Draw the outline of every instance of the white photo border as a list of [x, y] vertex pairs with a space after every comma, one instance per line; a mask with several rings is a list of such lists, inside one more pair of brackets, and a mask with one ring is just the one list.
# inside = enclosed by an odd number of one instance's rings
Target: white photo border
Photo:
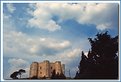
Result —
[[[39, 82], [37, 81], [46, 81], [44, 82], [52, 81], [56, 81], [54, 82], [58, 81], [59, 82], [66, 81], [64, 82], [69, 81], [76, 82], [79, 81], [77, 82], [81, 81], [83, 82], [83, 81], [87, 82], [88, 81], [98, 82], [96, 81], [102, 82], [103, 81], [107, 81], [111, 82], [120, 81], [120, 71], [121, 73], [120, 68], [120, 64], [121, 66], [120, 61], [120, 57], [121, 59], [120, 54], [120, 48], [121, 50], [120, 45], [120, 37], [121, 39], [120, 33], [121, 29], [120, 28], [120, 1], [80, 1], [76, 0], [78, 1], [1, 1], [1, 62], [0, 67], [1, 65], [1, 69], [0, 72], [1, 70], [1, 75], [0, 80], [3, 81], [11, 81], [9, 82], [13, 81], [12, 82], [20, 81], [18, 82], [23, 81], [27, 81], [31, 82], [35, 81]], [[119, 79], [117, 80], [101, 80], [103, 79], [99, 80], [4, 80], [3, 77], [3, 4], [5, 3], [118, 3], [119, 5], [119, 32], [118, 30], [119, 34]]]

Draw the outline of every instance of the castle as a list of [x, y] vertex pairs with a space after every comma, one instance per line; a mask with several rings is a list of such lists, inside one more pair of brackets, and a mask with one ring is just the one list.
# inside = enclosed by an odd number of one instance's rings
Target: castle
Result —
[[51, 62], [50, 62], [47, 60], [46, 60], [42, 62], [33, 62], [30, 66], [30, 72], [29, 77], [32, 78], [41, 78], [45, 77], [46, 78], [50, 78], [52, 75], [53, 70], [55, 70], [56, 75], [58, 73], [59, 74], [63, 73], [63, 75], [65, 70], [65, 66], [63, 63], [62, 65], [60, 61], [56, 61], [55, 63]]

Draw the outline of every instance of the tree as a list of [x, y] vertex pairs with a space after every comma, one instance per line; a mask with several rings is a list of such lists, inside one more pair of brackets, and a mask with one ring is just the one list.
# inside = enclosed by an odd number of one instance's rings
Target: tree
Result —
[[20, 72], [16, 71], [9, 76], [13, 79], [18, 79], [18, 77], [17, 77], [19, 73]]
[[38, 79], [37, 76], [33, 76], [33, 77], [30, 78], [32, 79]]
[[12, 79], [18, 79], [18, 75], [20, 75], [20, 79], [23, 72], [24, 74], [26, 71], [22, 69], [21, 69], [18, 71], [13, 72], [10, 76]]
[[89, 38], [89, 41], [91, 45], [91, 51], [92, 57], [88, 57], [93, 59], [90, 61], [94, 61], [95, 65], [92, 67], [95, 67], [95, 71], [96, 70], [98, 74], [99, 75], [95, 74], [97, 78], [107, 78], [111, 79], [118, 78], [118, 61], [116, 59], [118, 56], [116, 54], [118, 51], [118, 36], [117, 36], [113, 38], [109, 35], [108, 36], [108, 32], [104, 32], [106, 33], [100, 33], [99, 35], [99, 33], [95, 36], [98, 36], [94, 39]]
[[117, 79], [118, 77], [118, 55], [116, 55], [118, 52], [118, 36], [117, 36], [113, 38], [107, 33], [109, 32], [104, 32], [106, 33], [98, 33], [94, 39], [90, 38], [89, 37], [90, 46], [91, 44], [91, 49], [88, 53], [88, 54], [87, 58], [82, 51], [82, 58], [79, 65], [79, 71], [75, 77], [76, 79], [77, 77], [80, 78], [97, 79]]
[[66, 79], [66, 76], [62, 73], [60, 73], [58, 77], [60, 78], [58, 79]]
[[54, 70], [53, 69], [51, 79], [56, 79], [56, 71]]
[[88, 66], [88, 60], [86, 59], [89, 59], [85, 56], [83, 51], [82, 50], [81, 60], [79, 64], [78, 69], [79, 69], [76, 73], [75, 79], [79, 79], [81, 76], [81, 79], [84, 79], [89, 77], [85, 76], [87, 72]]
[[26, 71], [22, 69], [21, 69], [18, 71], [19, 73], [21, 79], [22, 72], [23, 73], [27, 72]]
[[97, 36], [94, 40], [90, 38], [89, 37], [89, 41], [91, 45], [91, 50], [93, 54], [93, 55], [98, 56], [100, 56], [100, 58], [104, 58], [108, 57], [113, 58], [115, 57], [118, 50], [118, 36], [117, 36], [113, 38], [111, 38], [111, 36], [107, 34], [107, 32], [103, 33], [100, 34], [99, 33], [95, 36]]

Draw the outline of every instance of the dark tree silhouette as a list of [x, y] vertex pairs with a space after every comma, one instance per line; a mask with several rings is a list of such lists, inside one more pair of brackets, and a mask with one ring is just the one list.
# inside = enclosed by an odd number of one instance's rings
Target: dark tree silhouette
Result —
[[118, 52], [118, 36], [117, 36], [113, 38], [106, 32], [104, 33], [100, 33], [100, 34], [98, 33], [94, 39], [90, 38], [89, 37], [89, 41], [91, 45], [91, 51], [88, 52], [88, 56], [86, 57], [82, 51], [82, 58], [80, 62], [79, 69], [79, 70], [76, 75], [75, 78], [90, 79], [118, 79], [118, 55], [116, 55]]
[[19, 73], [20, 72], [16, 71], [9, 76], [13, 79], [18, 79], [18, 77], [17, 77]]
[[66, 79], [66, 76], [62, 73], [60, 74], [59, 75], [59, 79]]
[[57, 71], [53, 70], [52, 74], [51, 79], [66, 79], [66, 76], [62, 73], [60, 74], [55, 72]]
[[22, 69], [21, 69], [18, 71], [13, 72], [10, 76], [12, 79], [19, 79], [18, 76], [19, 74], [21, 79], [22, 72], [23, 73], [27, 72], [26, 71]]
[[56, 75], [56, 71], [54, 70], [53, 69], [51, 79], [56, 79], [57, 78]]
[[30, 78], [32, 79], [38, 79], [37, 76], [33, 76], [33, 77]]
[[27, 72], [23, 69], [21, 69], [18, 71], [19, 73], [21, 79], [22, 72], [23, 73]]

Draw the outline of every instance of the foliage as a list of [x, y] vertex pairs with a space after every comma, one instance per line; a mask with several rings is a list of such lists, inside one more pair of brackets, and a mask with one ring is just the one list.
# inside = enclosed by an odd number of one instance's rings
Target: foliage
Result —
[[10, 76], [12, 79], [18, 79], [18, 75], [20, 75], [20, 79], [23, 72], [24, 74], [26, 71], [22, 69], [21, 69], [18, 71], [13, 72]]
[[33, 76], [33, 77], [30, 78], [32, 79], [38, 79], [37, 76]]
[[17, 77], [19, 73], [20, 72], [16, 71], [9, 76], [13, 79], [18, 79], [18, 77]]
[[18, 71], [19, 73], [21, 79], [22, 72], [23, 73], [27, 72], [26, 71], [22, 69], [21, 69]]
[[118, 79], [118, 55], [116, 55], [118, 51], [118, 36], [117, 36], [113, 38], [105, 32], [106, 33], [100, 33], [100, 34], [98, 33], [94, 39], [90, 38], [89, 37], [89, 41], [91, 45], [91, 51], [89, 51], [87, 57], [84, 55], [84, 52], [82, 52], [82, 56], [81, 56], [82, 58], [78, 67], [79, 69], [79, 70], [76, 74], [75, 78], [78, 79]]

